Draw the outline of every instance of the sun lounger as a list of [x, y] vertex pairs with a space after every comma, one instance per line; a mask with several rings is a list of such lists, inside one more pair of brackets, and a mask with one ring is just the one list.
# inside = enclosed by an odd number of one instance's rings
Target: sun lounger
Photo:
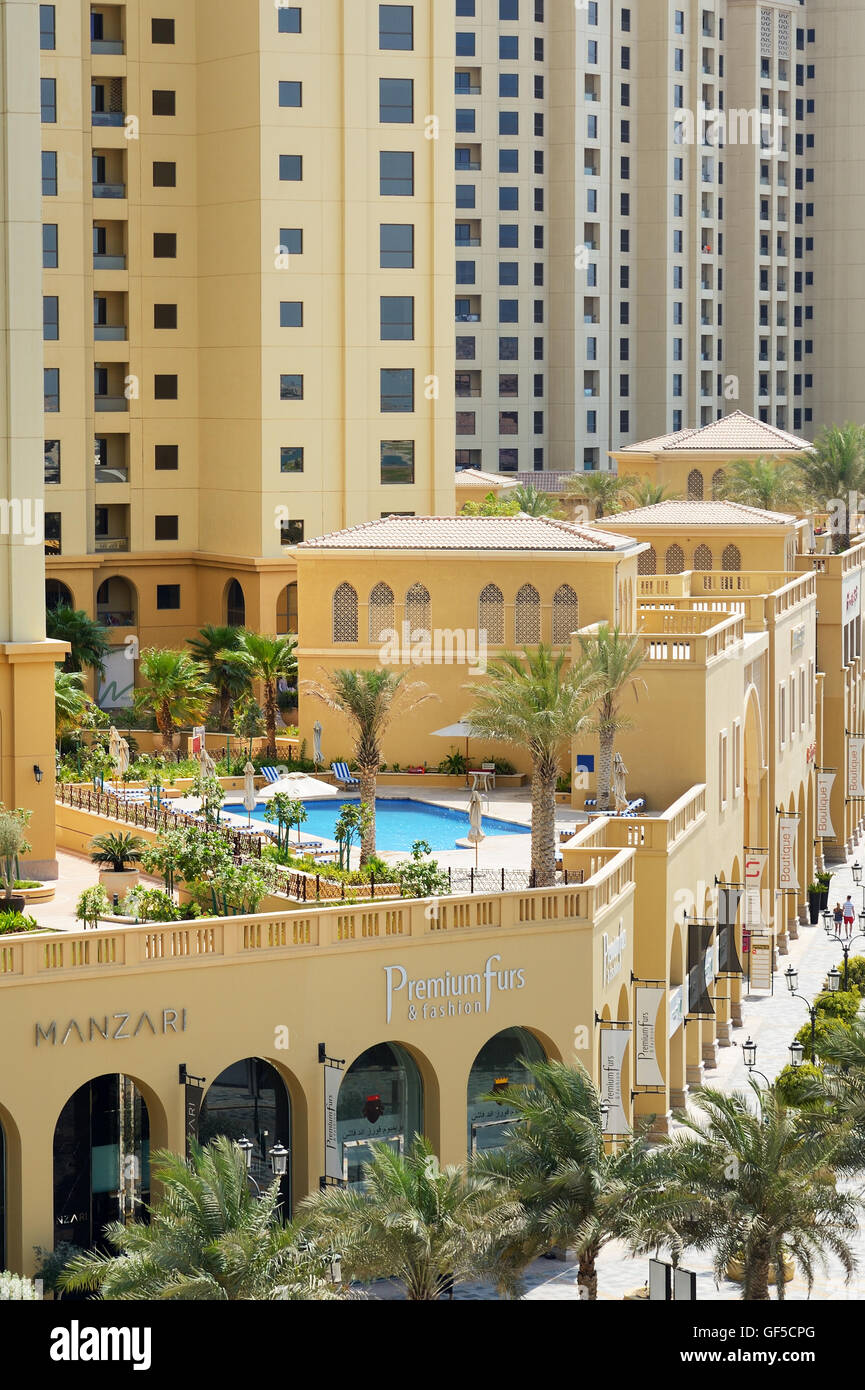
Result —
[[276, 767], [272, 766], [261, 766], [261, 772], [267, 782], [271, 784], [278, 782], [281, 779], [279, 773]]
[[331, 764], [331, 771], [336, 781], [348, 786], [359, 785], [359, 779], [352, 775], [346, 762], [336, 762]]

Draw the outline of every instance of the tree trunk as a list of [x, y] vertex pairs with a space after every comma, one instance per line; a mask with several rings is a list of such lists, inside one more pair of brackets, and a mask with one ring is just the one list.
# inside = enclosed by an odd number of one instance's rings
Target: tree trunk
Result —
[[172, 750], [173, 725], [170, 714], [164, 702], [159, 708], [157, 719], [158, 726], [161, 733], [163, 744], [163, 751], [167, 753]]
[[768, 1249], [758, 1248], [745, 1265], [743, 1272], [742, 1301], [769, 1301], [769, 1271], [770, 1263]]
[[535, 887], [547, 887], [555, 884], [556, 845], [555, 840], [555, 798], [556, 778], [554, 773], [551, 779], [549, 771], [534, 768], [532, 778], [532, 806], [531, 861], [535, 876]]
[[362, 805], [369, 806], [372, 812], [368, 827], [361, 837], [361, 851], [360, 862], [362, 866], [376, 854], [376, 824], [375, 819], [376, 775], [376, 769], [359, 768], [360, 790], [360, 800]]
[[[598, 1251], [596, 1246], [591, 1246], [581, 1254], [579, 1262], [579, 1275], [580, 1297], [585, 1297], [590, 1301], [596, 1301], [598, 1285], [596, 1266], [596, 1260]], [[581, 1293], [584, 1288], [587, 1294]]]
[[275, 683], [271, 681], [264, 681], [264, 693], [265, 699], [264, 710], [267, 735], [267, 756], [275, 760], [277, 756], [276, 739], [276, 714], [277, 708], [275, 690]]
[[230, 693], [226, 690], [221, 690], [219, 697], [219, 718], [220, 728], [224, 731], [230, 730], [230, 721], [229, 717], [230, 703]]
[[610, 807], [613, 753], [614, 749], [614, 735], [612, 731], [601, 730], [599, 734], [599, 751], [597, 785], [597, 803], [599, 811], [608, 811]]

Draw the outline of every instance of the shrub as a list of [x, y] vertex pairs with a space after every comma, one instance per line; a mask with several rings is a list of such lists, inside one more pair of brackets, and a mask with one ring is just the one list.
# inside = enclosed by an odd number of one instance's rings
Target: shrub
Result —
[[774, 1084], [774, 1089], [780, 1100], [788, 1106], [798, 1106], [818, 1098], [822, 1087], [823, 1073], [820, 1067], [809, 1062], [804, 1062], [797, 1067], [788, 1064], [779, 1072]]
[[858, 990], [833, 992], [826, 991], [818, 994], [814, 1002], [819, 1016], [841, 1021], [850, 1024], [856, 1018], [861, 1002]]
[[[848, 964], [848, 987], [850, 991], [857, 989], [861, 995], [865, 996], [865, 956], [858, 955], [849, 957]], [[843, 983], [844, 971], [843, 960], [837, 963], [837, 968], [841, 974]]]
[[494, 763], [495, 772], [500, 775], [515, 775], [517, 770], [513, 764], [509, 760], [503, 759], [496, 759]]
[[[818, 1054], [827, 1041], [831, 1032], [838, 1027], [849, 1027], [844, 1021], [824, 1015], [818, 1015], [815, 1028], [815, 1043]], [[811, 1024], [807, 1021], [795, 1035], [795, 1040], [801, 1043], [804, 1048], [804, 1059], [810, 1061], [811, 1037]]]
[[15, 911], [0, 911], [0, 935], [38, 931], [42, 929], [34, 917]]
[[417, 841], [412, 845], [412, 859], [399, 861], [392, 870], [394, 879], [400, 886], [401, 896], [405, 898], [423, 898], [443, 896], [450, 894], [450, 885], [448, 875], [439, 865], [437, 860], [429, 858], [431, 850], [427, 841]]
[[85, 929], [90, 924], [97, 927], [99, 919], [108, 915], [111, 911], [111, 906], [106, 892], [102, 884], [84, 890], [79, 897], [76, 906], [76, 918], [82, 921]]
[[126, 896], [122, 904], [124, 915], [133, 916], [145, 922], [172, 922], [180, 919], [181, 913], [169, 894], [160, 889], [146, 887], [139, 885], [132, 889]]

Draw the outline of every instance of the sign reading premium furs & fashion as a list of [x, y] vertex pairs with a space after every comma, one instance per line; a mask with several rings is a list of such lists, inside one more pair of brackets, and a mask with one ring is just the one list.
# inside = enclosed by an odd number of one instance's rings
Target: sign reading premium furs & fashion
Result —
[[324, 1136], [325, 1158], [325, 1177], [342, 1183], [344, 1177], [341, 1150], [337, 1129], [337, 1099], [343, 1075], [342, 1069], [324, 1064]]
[[635, 1004], [636, 1036], [635, 1083], [641, 1086], [662, 1086], [664, 1082], [657, 1056], [658, 1022], [666, 993], [665, 986], [637, 986]]
[[796, 849], [798, 834], [798, 818], [781, 816], [779, 820], [778, 888], [782, 890], [798, 890], [799, 886], [796, 862]]
[[848, 735], [848, 796], [860, 796], [865, 795], [865, 776], [863, 776], [863, 754], [865, 754], [865, 736], [857, 735]]
[[622, 1100], [622, 1070], [624, 1057], [630, 1038], [630, 1028], [602, 1028], [600, 1035], [600, 1099], [609, 1106], [605, 1129], [606, 1134], [623, 1135], [630, 1131]]
[[842, 591], [843, 623], [847, 623], [861, 615], [861, 575], [858, 569], [849, 574], [844, 580]]
[[815, 832], [818, 837], [834, 837], [835, 833], [831, 818], [831, 794], [836, 774], [832, 772], [818, 772], [816, 780], [816, 828]]
[[36, 1022], [35, 1027], [35, 1045], [46, 1044], [53, 1046], [64, 1046], [73, 1039], [83, 1043], [90, 1043], [99, 1039], [107, 1041], [126, 1040], [150, 1033], [154, 1036], [187, 1031], [187, 1009], [178, 1010], [167, 1008], [152, 1015], [145, 1011], [137, 1015], [126, 1013], [89, 1017], [82, 1023], [73, 1018], [60, 1026], [55, 1019], [46, 1025]]
[[406, 1018], [409, 1022], [471, 1014], [489, 1013], [492, 1000], [500, 993], [522, 989], [526, 984], [523, 968], [496, 970], [495, 965], [503, 959], [498, 953], [488, 957], [481, 972], [455, 974], [448, 970], [437, 976], [411, 979], [403, 965], [391, 965], [384, 967], [386, 979], [386, 1022], [391, 1023], [395, 997], [405, 991]]
[[670, 991], [669, 1005], [668, 1037], [672, 1038], [682, 1025], [684, 1019], [685, 1009], [684, 986], [680, 985]]

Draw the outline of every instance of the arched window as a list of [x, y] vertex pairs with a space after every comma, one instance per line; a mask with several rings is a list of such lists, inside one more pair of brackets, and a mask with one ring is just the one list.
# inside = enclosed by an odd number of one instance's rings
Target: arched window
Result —
[[514, 620], [514, 638], [517, 643], [531, 646], [541, 641], [541, 609], [539, 592], [530, 584], [524, 584], [516, 594]]
[[114, 576], [103, 581], [97, 590], [96, 603], [98, 621], [106, 626], [134, 626], [136, 622], [136, 591], [126, 578], [120, 576]]
[[699, 571], [710, 571], [713, 567], [713, 555], [711, 550], [706, 544], [701, 544], [695, 549], [693, 561], [693, 569]]
[[638, 558], [638, 575], [644, 575], [649, 576], [656, 575], [657, 571], [657, 554], [654, 547], [650, 546], [649, 548], [641, 553]]
[[357, 1187], [364, 1182], [364, 1168], [373, 1156], [373, 1143], [385, 1144], [399, 1154], [406, 1152], [416, 1135], [424, 1132], [423, 1089], [419, 1068], [408, 1052], [396, 1043], [380, 1043], [363, 1052], [343, 1074], [336, 1105], [336, 1137], [341, 1153], [343, 1176], [349, 1186]]
[[[257, 1057], [247, 1057], [228, 1066], [211, 1082], [202, 1098], [198, 1128], [198, 1141], [204, 1145], [223, 1135], [234, 1142], [248, 1135], [253, 1147], [248, 1157], [249, 1169], [253, 1179], [262, 1187], [274, 1179], [269, 1164], [269, 1150], [278, 1143], [291, 1151], [291, 1123], [290, 1098], [284, 1080], [270, 1063]], [[291, 1198], [291, 1160], [289, 1156], [287, 1171], [280, 1184], [284, 1214], [288, 1214]]]
[[371, 592], [369, 602], [369, 643], [378, 643], [383, 640], [382, 633], [394, 629], [394, 595], [390, 587], [382, 582], [378, 582]]
[[704, 494], [704, 482], [702, 473], [699, 470], [695, 469], [689, 473], [687, 483], [687, 492], [688, 500], [703, 500]]
[[245, 625], [246, 618], [245, 607], [245, 597], [241, 586], [235, 578], [229, 582], [226, 593], [226, 621], [228, 626], [235, 627], [241, 627]]
[[506, 1141], [510, 1130], [518, 1116], [518, 1112], [498, 1099], [491, 1101], [488, 1097], [507, 1087], [533, 1085], [533, 1076], [526, 1064], [547, 1061], [546, 1054], [535, 1036], [521, 1027], [511, 1027], [490, 1038], [477, 1054], [470, 1072], [467, 1088], [468, 1152], [472, 1154], [500, 1149]]
[[722, 570], [730, 572], [741, 570], [741, 553], [738, 547], [734, 544], [730, 544], [724, 549], [722, 557]]
[[480, 593], [478, 608], [478, 623], [479, 631], [486, 634], [486, 643], [494, 645], [503, 644], [505, 640], [504, 629], [504, 599], [502, 591], [497, 585], [490, 583]]
[[555, 593], [553, 600], [553, 630], [552, 639], [554, 644], [566, 643], [579, 626], [579, 603], [577, 595], [570, 585], [562, 584]]
[[74, 608], [74, 599], [71, 591], [63, 582], [49, 577], [45, 583], [46, 611], [53, 612], [62, 607]]
[[284, 587], [279, 596], [277, 607], [277, 624], [276, 629], [277, 635], [298, 634], [298, 587], [296, 582]]
[[[145, 1205], [150, 1201], [150, 1117], [147, 1104], [132, 1079], [125, 1075], [103, 1074], [83, 1083], [65, 1103], [56, 1122], [53, 1140], [54, 1243], [68, 1243], [85, 1250], [98, 1245], [108, 1222], [118, 1221], [126, 1225], [141, 1220]], [[95, 1025], [104, 1038], [107, 1034], [107, 1019], [104, 1030]]]
[[430, 594], [424, 585], [416, 582], [407, 591], [405, 601], [405, 619], [410, 625], [410, 632], [422, 631], [431, 632], [431, 607]]
[[714, 472], [712, 479], [712, 496], [715, 501], [723, 496], [725, 473], [725, 469], [719, 469]]
[[358, 642], [358, 600], [356, 591], [348, 582], [342, 582], [333, 595], [332, 616], [332, 642]]
[[681, 546], [674, 544], [667, 549], [665, 559], [665, 570], [666, 574], [679, 574], [684, 572], [685, 564], [684, 553]]

